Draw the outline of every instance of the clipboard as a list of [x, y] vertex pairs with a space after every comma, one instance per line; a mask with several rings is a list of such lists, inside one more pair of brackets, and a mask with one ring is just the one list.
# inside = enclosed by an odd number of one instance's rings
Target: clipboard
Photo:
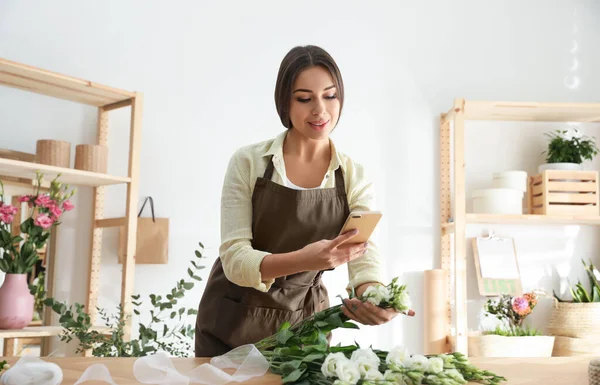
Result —
[[478, 282], [478, 286], [480, 294], [486, 296], [494, 296], [502, 294], [522, 295], [523, 292], [514, 239], [509, 237], [497, 237], [491, 230], [487, 237], [476, 237], [472, 239], [475, 264]]

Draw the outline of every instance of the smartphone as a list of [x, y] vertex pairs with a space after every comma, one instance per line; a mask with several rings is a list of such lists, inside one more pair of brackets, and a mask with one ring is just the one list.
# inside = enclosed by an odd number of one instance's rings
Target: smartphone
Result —
[[360, 243], [367, 242], [381, 218], [382, 217], [382, 213], [378, 211], [355, 211], [350, 213], [340, 233], [342, 234], [354, 229], [358, 229], [359, 233], [348, 241], [352, 243]]

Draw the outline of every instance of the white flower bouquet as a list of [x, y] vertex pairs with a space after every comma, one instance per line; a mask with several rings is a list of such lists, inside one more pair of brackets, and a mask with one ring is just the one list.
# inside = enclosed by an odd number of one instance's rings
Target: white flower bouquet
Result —
[[[354, 345], [346, 346], [329, 346], [326, 335], [336, 328], [360, 328], [342, 313], [341, 304], [317, 313], [292, 327], [287, 323], [282, 326], [277, 334], [266, 338], [255, 345], [268, 361], [271, 372], [281, 375], [283, 384], [306, 385], [385, 385], [397, 384], [416, 385], [420, 384], [441, 385], [452, 385], [465, 384], [470, 381], [493, 385], [498, 384], [506, 379], [488, 371], [481, 370], [470, 364], [462, 354], [458, 353], [431, 356], [411, 355], [404, 347], [397, 347], [388, 352]], [[370, 286], [361, 297], [361, 301], [368, 301], [384, 309], [393, 308], [402, 313], [408, 312], [412, 304], [405, 285], [398, 285], [396, 277], [388, 286]]]

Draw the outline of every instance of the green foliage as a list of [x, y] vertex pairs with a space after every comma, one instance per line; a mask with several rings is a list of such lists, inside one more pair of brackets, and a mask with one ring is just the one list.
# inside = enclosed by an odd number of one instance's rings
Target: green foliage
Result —
[[43, 309], [44, 305], [44, 298], [46, 294], [45, 289], [45, 275], [43, 271], [38, 274], [38, 275], [34, 281], [29, 287], [30, 292], [34, 297], [34, 320], [38, 320], [41, 319]]
[[484, 334], [488, 334], [504, 336], [538, 336], [542, 335], [540, 331], [534, 328], [524, 327], [519, 326], [517, 327], [507, 329], [500, 326], [496, 326], [496, 328], [492, 330], [484, 332]]
[[546, 154], [546, 163], [582, 163], [584, 159], [591, 160], [598, 154], [598, 149], [593, 138], [587, 138], [582, 136], [578, 130], [574, 129], [572, 130], [558, 130], [552, 133], [545, 134], [550, 138], [547, 150], [541, 154]]
[[[589, 285], [590, 291], [587, 290], [579, 279], [577, 284], [570, 287], [570, 291], [572, 298], [572, 302], [581, 303], [600, 302], [600, 273], [596, 267], [591, 262], [588, 266], [582, 258], [583, 265], [589, 280]], [[554, 291], [554, 297], [560, 302], [565, 302], [557, 295]]]
[[[90, 321], [90, 317], [81, 304], [77, 303], [73, 306], [68, 306], [51, 298], [45, 298], [44, 304], [51, 307], [53, 311], [60, 315], [59, 322], [64, 329], [59, 339], [68, 343], [74, 340], [78, 341], [77, 353], [91, 349], [93, 357], [139, 357], [153, 354], [159, 351], [164, 351], [172, 356], [184, 357], [193, 356], [191, 342], [194, 337], [194, 327], [187, 322], [187, 316], [197, 315], [197, 310], [181, 306], [178, 302], [189, 291], [193, 289], [195, 285], [193, 281], [203, 281], [196, 273], [205, 267], [200, 265], [193, 259], [188, 270], [189, 280], [182, 279], [177, 282], [175, 287], [166, 295], [149, 294], [148, 298], [152, 308], [142, 317], [140, 309], [143, 304], [139, 295], [132, 295], [133, 312], [140, 317], [138, 338], [126, 341], [124, 331], [127, 319], [120, 304], [116, 315], [110, 315], [103, 309], [98, 308], [98, 312], [105, 325], [110, 330], [106, 332], [95, 330]], [[204, 258], [198, 249], [194, 255], [198, 259]], [[175, 321], [175, 326], [167, 326], [171, 320]], [[203, 244], [199, 243], [200, 248], [203, 249]], [[145, 323], [141, 319], [148, 319]]]

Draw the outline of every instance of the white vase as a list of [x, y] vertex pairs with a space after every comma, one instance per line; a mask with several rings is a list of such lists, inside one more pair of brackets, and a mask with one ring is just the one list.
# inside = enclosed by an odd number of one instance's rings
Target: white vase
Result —
[[583, 170], [583, 165], [578, 163], [545, 163], [547, 164], [543, 164], [538, 167], [538, 173], [542, 173], [545, 170], [574, 170], [576, 171]]

